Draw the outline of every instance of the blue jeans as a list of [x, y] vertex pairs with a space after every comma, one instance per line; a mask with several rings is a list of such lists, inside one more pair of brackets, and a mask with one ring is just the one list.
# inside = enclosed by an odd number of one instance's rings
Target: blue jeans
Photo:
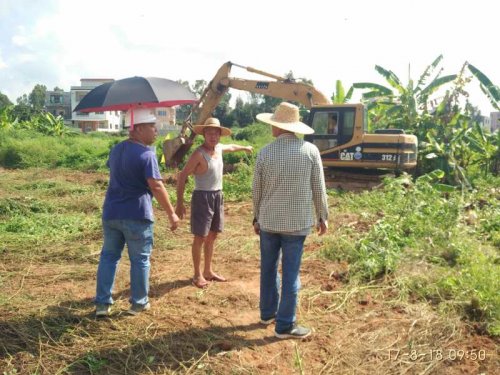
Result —
[[127, 244], [128, 252], [131, 265], [130, 274], [131, 295], [130, 302], [134, 304], [144, 305], [148, 302], [150, 259], [153, 243], [153, 223], [147, 220], [103, 220], [104, 243], [101, 251], [97, 274], [97, 282], [95, 304], [113, 304], [112, 293], [117, 267], [121, 257], [125, 244]]
[[[300, 280], [299, 275], [303, 246], [306, 236], [297, 236], [266, 232], [261, 229], [260, 234], [261, 268], [260, 285], [260, 309], [261, 319], [268, 319], [276, 315], [276, 332], [283, 333], [292, 327], [295, 321], [295, 316], [298, 292], [300, 288]], [[281, 299], [279, 294], [280, 281], [280, 277], [278, 273], [278, 265], [281, 252], [282, 262], [282, 276]]]

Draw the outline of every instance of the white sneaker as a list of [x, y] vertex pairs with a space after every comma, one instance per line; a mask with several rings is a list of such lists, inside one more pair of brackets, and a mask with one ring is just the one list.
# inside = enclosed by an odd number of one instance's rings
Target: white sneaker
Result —
[[284, 332], [275, 332], [275, 335], [277, 338], [286, 339], [290, 338], [295, 339], [302, 339], [308, 337], [311, 333], [311, 329], [304, 327], [296, 325], [293, 326], [293, 327], [288, 330]]

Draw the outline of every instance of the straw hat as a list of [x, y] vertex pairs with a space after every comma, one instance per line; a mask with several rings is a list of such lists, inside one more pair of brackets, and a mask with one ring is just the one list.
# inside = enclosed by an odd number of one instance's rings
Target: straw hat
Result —
[[271, 125], [278, 128], [295, 133], [304, 134], [310, 134], [315, 133], [313, 129], [307, 125], [299, 121], [299, 108], [291, 103], [283, 102], [277, 106], [274, 113], [261, 113], [256, 116], [258, 120]]
[[219, 120], [216, 118], [211, 117], [206, 119], [205, 123], [202, 125], [194, 125], [193, 128], [194, 132], [199, 135], [203, 135], [203, 132], [205, 128], [213, 128], [220, 129], [221, 131], [221, 136], [228, 136], [231, 134], [231, 130], [229, 128], [223, 127], [220, 124]]

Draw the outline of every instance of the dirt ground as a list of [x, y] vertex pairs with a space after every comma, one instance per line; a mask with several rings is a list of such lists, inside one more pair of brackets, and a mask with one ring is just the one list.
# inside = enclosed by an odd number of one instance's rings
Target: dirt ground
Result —
[[[0, 373], [7, 374], [109, 374], [161, 374], [166, 373], [225, 374], [497, 374], [500, 367], [497, 340], [476, 333], [474, 328], [455, 318], [441, 314], [424, 302], [409, 303], [401, 299], [395, 287], [386, 282], [353, 286], [344, 280], [348, 265], [328, 261], [320, 257], [321, 241], [315, 234], [307, 239], [301, 274], [302, 289], [297, 313], [299, 322], [313, 329], [313, 336], [302, 341], [276, 339], [273, 334], [274, 324], [266, 327], [259, 324], [259, 264], [258, 239], [251, 231], [251, 206], [249, 202], [226, 204], [226, 231], [219, 237], [215, 254], [215, 270], [230, 279], [227, 283], [213, 283], [204, 291], [191, 286], [192, 270], [188, 221], [173, 235], [167, 229], [167, 221], [162, 212], [157, 211], [156, 240], [152, 263], [151, 286], [151, 310], [132, 318], [123, 313], [128, 307], [128, 259], [125, 255], [120, 265], [115, 287], [115, 303], [111, 317], [97, 320], [93, 316], [92, 299], [95, 287], [95, 273], [100, 243], [96, 244], [92, 262], [83, 263], [65, 259], [37, 264], [0, 263], [0, 272], [14, 277], [6, 277], [2, 287], [12, 291], [7, 301], [0, 305]], [[334, 225], [352, 221], [353, 217], [338, 217]]]

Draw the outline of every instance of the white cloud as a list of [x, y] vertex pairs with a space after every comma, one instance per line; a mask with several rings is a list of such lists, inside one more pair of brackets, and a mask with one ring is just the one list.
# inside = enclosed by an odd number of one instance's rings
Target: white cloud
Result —
[[18, 35], [14, 35], [12, 38], [12, 44], [16, 46], [25, 46], [27, 43], [27, 38], [24, 36]]
[[[229, 60], [280, 75], [292, 70], [297, 77], [311, 78], [318, 89], [330, 96], [338, 78], [347, 86], [362, 81], [385, 83], [373, 68], [377, 64], [392, 70], [406, 83], [409, 63], [411, 76], [415, 80], [440, 53], [444, 55], [445, 74], [457, 73], [466, 59], [474, 64], [498, 84], [500, 80], [498, 64], [494, 57], [494, 37], [497, 33], [497, 18], [500, 6], [489, 0], [476, 0], [473, 8], [464, 0], [449, 1], [363, 0], [342, 3], [313, 0], [306, 2], [300, 0], [278, 1], [253, 0], [237, 10], [231, 0], [213, 2], [190, 0], [175, 3], [149, 0], [134, 1], [126, 0], [49, 1], [36, 4], [27, 0], [2, 0], [0, 7], [0, 42], [2, 74], [0, 78], [0, 89], [13, 99], [31, 90], [35, 84], [41, 83], [50, 88], [56, 86], [68, 89], [83, 77], [122, 78], [135, 75], [154, 76], [193, 81], [197, 79], [210, 80], [222, 64]], [[473, 99], [489, 110], [488, 102], [478, 93]], [[234, 68], [235, 75], [246, 77], [251, 75]]]

